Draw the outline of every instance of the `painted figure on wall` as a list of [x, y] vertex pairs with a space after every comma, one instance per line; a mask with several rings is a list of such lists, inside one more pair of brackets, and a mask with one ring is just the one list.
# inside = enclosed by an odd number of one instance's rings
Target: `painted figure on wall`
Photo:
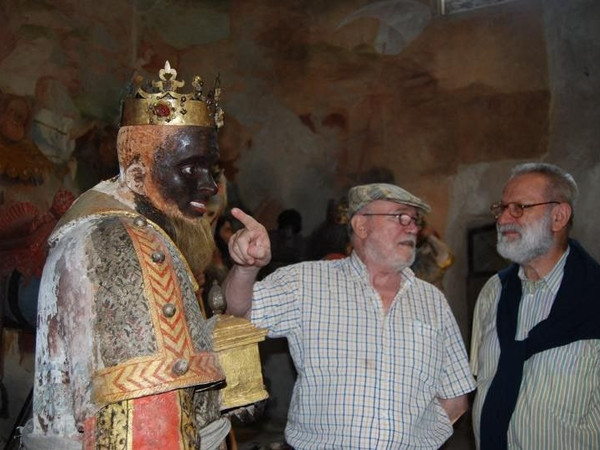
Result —
[[203, 218], [211, 196], [218, 191], [210, 170], [218, 161], [217, 130], [222, 123], [222, 112], [218, 104], [219, 88], [203, 93], [201, 78], [195, 77], [191, 94], [176, 93], [183, 83], [177, 80], [177, 72], [166, 63], [152, 89], [139, 85], [135, 95], [125, 100], [117, 142], [120, 176], [102, 182], [82, 195], [60, 221], [49, 239], [51, 248], [44, 271], [39, 299], [33, 419], [24, 429], [22, 441], [26, 448], [157, 448], [166, 449], [219, 448], [230, 429], [230, 422], [220, 414], [218, 387], [225, 377], [212, 348], [212, 322], [204, 319], [194, 293], [198, 287], [194, 276], [209, 262], [214, 247], [208, 222]]
[[2, 156], [0, 162], [0, 174], [6, 175], [11, 178], [16, 178], [23, 181], [34, 180], [38, 182], [55, 167], [44, 155], [28, 136], [28, 130], [31, 124], [32, 112], [28, 100], [24, 97], [6, 94], [2, 98], [0, 104], [0, 152]]
[[46, 255], [46, 240], [59, 219], [73, 202], [77, 191], [67, 183], [64, 170], [48, 160], [30, 136], [33, 108], [28, 98], [0, 92], [0, 279], [5, 280], [15, 272], [22, 276], [23, 282], [27, 283], [40, 277]]

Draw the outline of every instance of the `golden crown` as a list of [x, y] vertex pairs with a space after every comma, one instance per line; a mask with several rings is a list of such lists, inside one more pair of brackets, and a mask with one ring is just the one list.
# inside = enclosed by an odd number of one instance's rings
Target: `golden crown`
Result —
[[178, 93], [177, 90], [185, 85], [185, 81], [177, 80], [177, 71], [171, 67], [169, 61], [165, 61], [165, 67], [158, 72], [160, 80], [151, 82], [151, 86], [146, 82], [144, 86], [143, 79], [139, 76], [134, 82], [135, 93], [124, 100], [121, 124], [122, 126], [135, 125], [190, 125], [220, 128], [223, 124], [223, 112], [219, 105], [221, 90], [219, 86], [220, 81], [218, 77], [215, 81], [215, 87], [204, 95], [202, 77], [195, 75], [192, 82], [193, 91], [188, 93]]

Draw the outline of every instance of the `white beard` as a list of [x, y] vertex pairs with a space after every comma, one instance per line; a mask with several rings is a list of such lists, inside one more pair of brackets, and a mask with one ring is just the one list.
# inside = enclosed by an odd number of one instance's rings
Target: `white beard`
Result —
[[[519, 264], [524, 264], [546, 253], [550, 248], [553, 241], [553, 237], [551, 229], [551, 217], [549, 211], [539, 220], [528, 226], [522, 226], [515, 224], [497, 225], [497, 251], [503, 257]], [[519, 233], [520, 237], [512, 241], [508, 241], [502, 234], [503, 231], [515, 231]]]
[[386, 264], [395, 271], [399, 272], [406, 268], [411, 266], [414, 262], [416, 257], [416, 236], [409, 236], [404, 238], [407, 244], [411, 241], [413, 246], [411, 254], [404, 256], [396, 253], [390, 250], [390, 246], [388, 242], [383, 243], [379, 241], [373, 241], [368, 245], [365, 246], [365, 252], [371, 260]]

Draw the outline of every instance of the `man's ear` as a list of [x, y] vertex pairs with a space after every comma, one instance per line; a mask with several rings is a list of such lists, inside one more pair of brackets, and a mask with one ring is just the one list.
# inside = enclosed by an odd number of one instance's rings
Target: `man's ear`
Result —
[[351, 223], [352, 229], [354, 234], [360, 238], [364, 239], [367, 235], [366, 224], [366, 217], [358, 214], [355, 214], [351, 219]]
[[563, 202], [555, 206], [552, 212], [552, 231], [557, 232], [561, 230], [567, 226], [569, 222], [572, 215], [572, 210], [571, 206], [567, 203]]
[[125, 171], [125, 178], [126, 184], [130, 190], [136, 193], [141, 195], [145, 195], [145, 188], [144, 182], [146, 171], [145, 167], [141, 163], [136, 162], [129, 165]]

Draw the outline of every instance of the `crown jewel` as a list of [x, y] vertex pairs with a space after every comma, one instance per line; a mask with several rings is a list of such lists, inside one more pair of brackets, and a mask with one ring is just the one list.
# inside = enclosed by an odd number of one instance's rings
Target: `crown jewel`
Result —
[[178, 93], [177, 90], [185, 85], [185, 81], [177, 80], [177, 72], [166, 60], [164, 68], [159, 71], [159, 80], [152, 81], [150, 85], [140, 77], [135, 80], [135, 92], [132, 97], [126, 98], [123, 105], [122, 126], [133, 125], [190, 125], [220, 128], [223, 124], [223, 112], [219, 105], [221, 90], [219, 76], [215, 81], [215, 87], [204, 95], [202, 77], [195, 75], [192, 82], [193, 91], [188, 93]]

